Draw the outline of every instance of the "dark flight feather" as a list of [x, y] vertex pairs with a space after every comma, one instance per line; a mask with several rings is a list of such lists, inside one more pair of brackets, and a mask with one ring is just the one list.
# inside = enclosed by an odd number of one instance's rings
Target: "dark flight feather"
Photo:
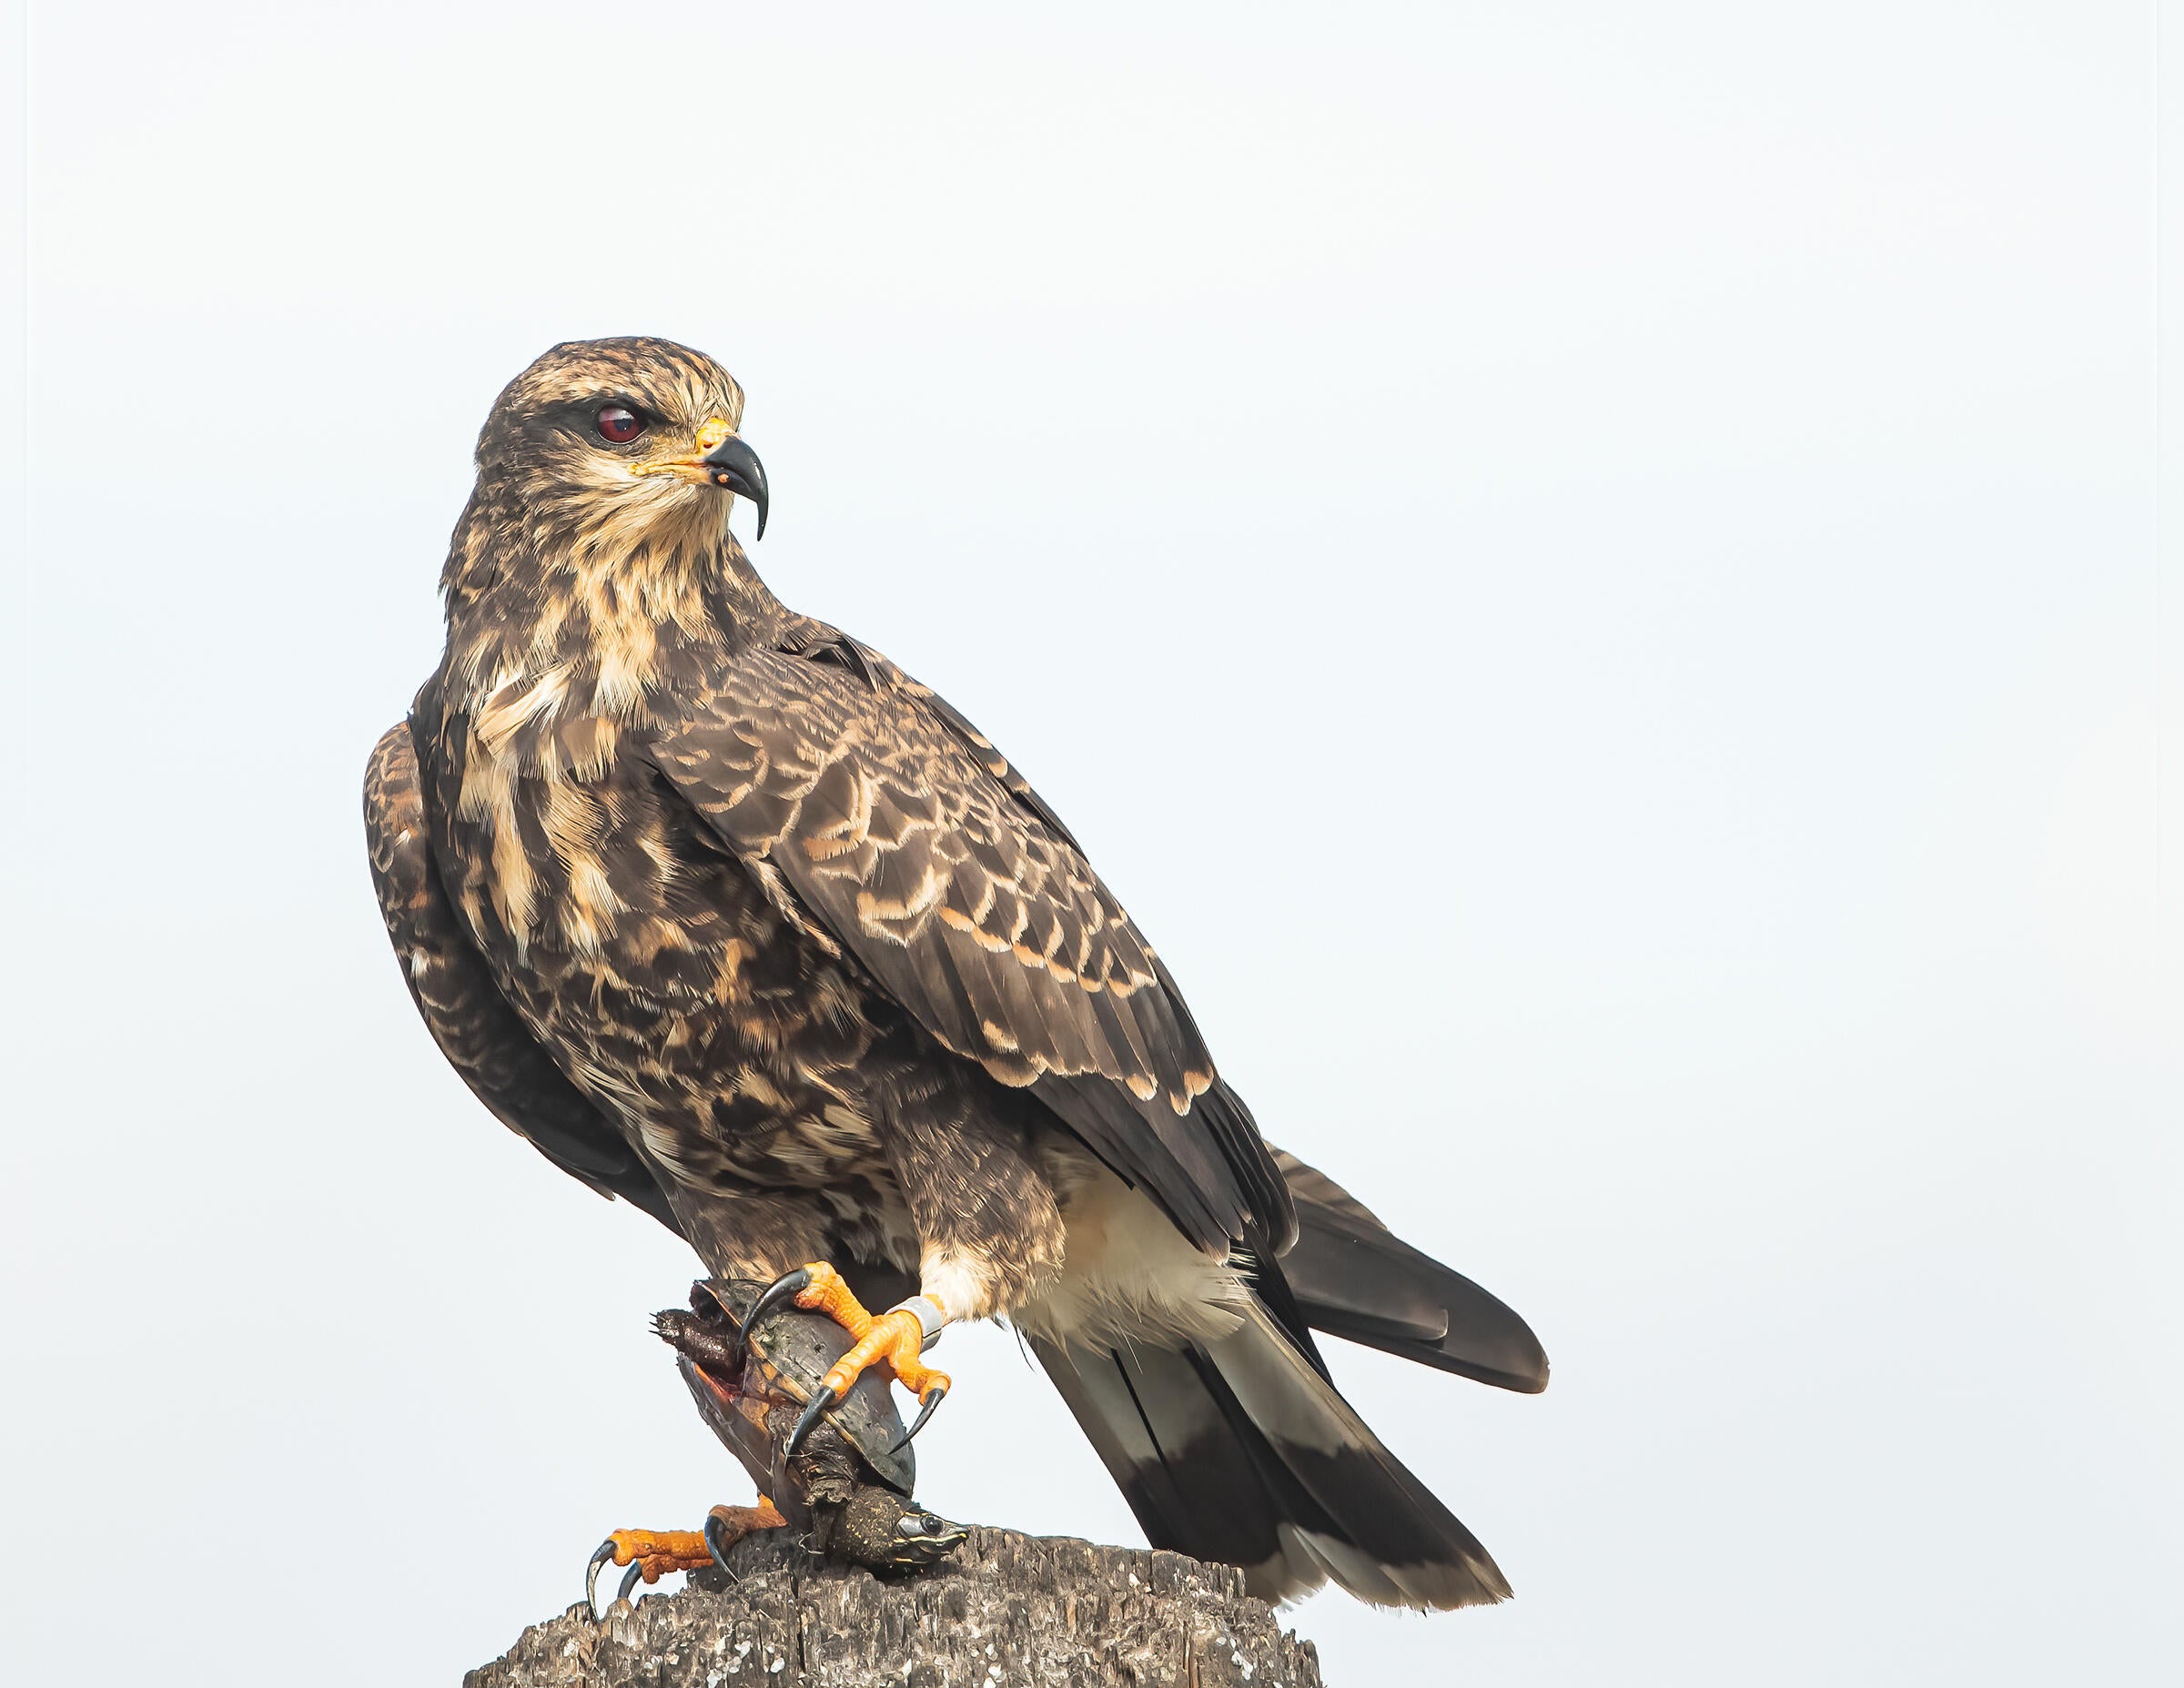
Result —
[[1243, 1566], [1250, 1592], [1271, 1602], [1298, 1597], [1332, 1580], [1358, 1597], [1381, 1604], [1447, 1609], [1505, 1599], [1509, 1585], [1481, 1545], [1376, 1438], [1337, 1392], [1256, 1306], [1235, 1335], [1173, 1349], [1143, 1345], [1115, 1350], [1035, 1339], [1030, 1346], [1119, 1485], [1153, 1546]]
[[1280, 1149], [1271, 1151], [1295, 1198], [1300, 1236], [1280, 1262], [1301, 1314], [1313, 1329], [1482, 1382], [1527, 1393], [1544, 1390], [1549, 1375], [1548, 1356], [1525, 1320], [1489, 1291], [1404, 1243], [1335, 1181]]

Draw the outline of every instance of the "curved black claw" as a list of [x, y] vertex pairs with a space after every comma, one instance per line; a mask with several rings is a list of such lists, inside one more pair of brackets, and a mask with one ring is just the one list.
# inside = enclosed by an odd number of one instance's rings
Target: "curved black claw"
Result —
[[920, 1410], [907, 1430], [892, 1447], [891, 1451], [899, 1451], [914, 1439], [926, 1424], [946, 1396], [947, 1391], [945, 1386], [934, 1386], [921, 1402]]
[[835, 1398], [823, 1383], [804, 1409], [792, 1430], [784, 1448], [784, 1458], [794, 1457], [813, 1429], [820, 1422], [825, 1412], [836, 1404]]
[[603, 1568], [612, 1561], [615, 1552], [615, 1542], [611, 1538], [601, 1545], [588, 1562], [586, 1579], [586, 1608], [595, 1622], [601, 1620], [596, 1602], [596, 1593], [599, 1576]]
[[733, 1576], [726, 1559], [727, 1550], [734, 1543], [727, 1534], [727, 1526], [722, 1518], [709, 1514], [703, 1527], [703, 1535], [713, 1562], [723, 1572]]
[[617, 1602], [627, 1602], [642, 1575], [643, 1568], [642, 1562], [633, 1562], [621, 1582], [617, 1593]]
[[745, 1332], [755, 1329], [761, 1319], [783, 1306], [793, 1303], [796, 1295], [810, 1286], [811, 1275], [807, 1269], [800, 1267], [779, 1277], [761, 1293], [743, 1319], [743, 1328]]
[[967, 1528], [911, 1505], [902, 1513], [895, 1526], [891, 1556], [894, 1563], [905, 1568], [922, 1569], [937, 1562], [969, 1536]]

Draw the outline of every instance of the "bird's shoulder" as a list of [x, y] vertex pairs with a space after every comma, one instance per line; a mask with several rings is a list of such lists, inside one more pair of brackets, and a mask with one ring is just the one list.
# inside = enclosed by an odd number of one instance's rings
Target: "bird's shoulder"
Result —
[[885, 775], [897, 793], [951, 791], [962, 813], [986, 811], [1016, 826], [1027, 819], [1036, 830], [1081, 856], [1081, 847], [1067, 824], [1006, 754], [963, 712], [875, 647], [824, 622], [794, 613], [721, 661], [703, 683], [685, 693], [655, 740], [682, 759], [725, 750], [739, 762], [751, 760], [735, 745], [760, 752], [774, 787], [794, 787], [802, 774], [822, 764], [843, 763]]
[[[1071, 832], [1005, 754], [955, 706], [876, 649], [826, 623], [801, 617], [723, 664], [672, 723], [651, 735], [648, 752], [671, 782], [747, 855], [791, 854], [783, 864], [794, 878], [857, 891], [855, 915], [885, 941], [901, 942], [933, 916], [957, 927], [982, 927], [988, 945], [1004, 947], [1026, 936], [1025, 902], [1072, 915], [1087, 930], [1084, 948], [1115, 957], [1096, 942], [1107, 930], [1128, 934], [1126, 949], [1138, 945], [1127, 916], [1088, 864]], [[1127, 990], [1153, 983], [1148, 959], [1115, 980]]]

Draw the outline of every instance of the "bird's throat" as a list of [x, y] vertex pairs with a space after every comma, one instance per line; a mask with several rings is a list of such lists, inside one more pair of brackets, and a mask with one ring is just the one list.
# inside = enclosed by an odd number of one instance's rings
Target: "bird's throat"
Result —
[[474, 505], [456, 534], [447, 573], [448, 642], [444, 682], [449, 702], [475, 720], [489, 742], [531, 739], [575, 718], [639, 724], [675, 714], [677, 698], [690, 695], [734, 648], [777, 629], [784, 612], [715, 513], [707, 521], [659, 521], [638, 529], [617, 523], [569, 524], [540, 521], [534, 511], [497, 513]]

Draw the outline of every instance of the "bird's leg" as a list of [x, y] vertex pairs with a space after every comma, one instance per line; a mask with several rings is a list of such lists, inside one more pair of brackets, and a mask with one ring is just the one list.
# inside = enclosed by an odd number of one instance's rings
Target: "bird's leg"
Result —
[[950, 1319], [939, 1299], [928, 1291], [875, 1316], [863, 1307], [833, 1266], [815, 1261], [785, 1275], [767, 1289], [753, 1309], [745, 1326], [754, 1326], [763, 1314], [785, 1301], [825, 1314], [852, 1336], [854, 1345], [830, 1368], [792, 1434], [785, 1450], [792, 1455], [827, 1410], [841, 1400], [866, 1369], [883, 1359], [888, 1363], [896, 1380], [917, 1395], [921, 1410], [903, 1440], [914, 1438], [947, 1394], [951, 1379], [923, 1363], [921, 1356]]
[[600, 1574], [608, 1563], [630, 1567], [616, 1593], [618, 1599], [627, 1599], [640, 1580], [649, 1587], [665, 1574], [699, 1569], [712, 1563], [726, 1569], [726, 1554], [738, 1541], [759, 1531], [784, 1527], [786, 1521], [766, 1496], [760, 1496], [755, 1507], [714, 1506], [701, 1531], [665, 1531], [623, 1530], [613, 1531], [593, 1554], [587, 1566], [586, 1594], [588, 1607], [597, 1614], [596, 1592]]
[[[861, 1305], [834, 1267], [816, 1261], [788, 1274], [763, 1294], [751, 1318], [784, 1299], [826, 1314], [850, 1334], [854, 1345], [829, 1370], [789, 1439], [789, 1453], [870, 1365], [885, 1358], [897, 1380], [917, 1394], [921, 1409], [903, 1441], [917, 1435], [951, 1388], [946, 1375], [924, 1365], [921, 1355], [954, 1319], [1005, 1313], [1031, 1284], [1060, 1265], [1064, 1236], [1056, 1198], [1031, 1150], [1024, 1122], [993, 1118], [982, 1094], [963, 1083], [895, 1097], [885, 1112], [889, 1158], [920, 1243], [920, 1293], [875, 1317]], [[966, 1204], [960, 1168], [976, 1167], [978, 1200]]]

